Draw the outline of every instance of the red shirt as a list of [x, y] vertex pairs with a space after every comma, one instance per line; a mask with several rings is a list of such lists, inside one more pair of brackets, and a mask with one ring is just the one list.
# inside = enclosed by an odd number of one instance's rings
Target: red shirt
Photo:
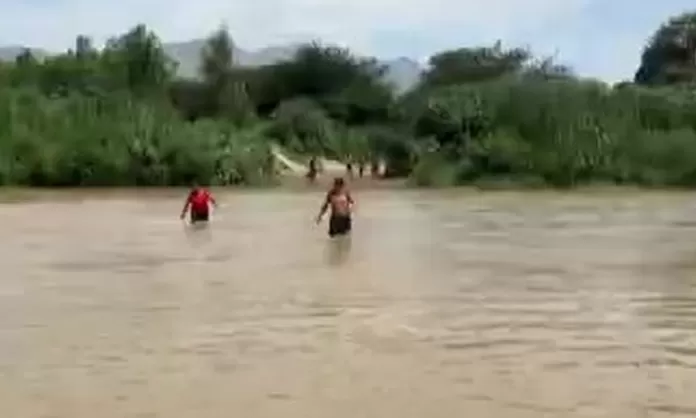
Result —
[[198, 188], [191, 191], [188, 198], [189, 203], [192, 211], [196, 213], [207, 213], [209, 210], [209, 204], [212, 199], [210, 192], [202, 188]]

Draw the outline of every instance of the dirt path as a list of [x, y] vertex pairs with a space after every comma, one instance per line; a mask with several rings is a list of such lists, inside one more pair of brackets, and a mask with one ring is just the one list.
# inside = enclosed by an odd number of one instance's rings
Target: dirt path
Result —
[[272, 149], [273, 156], [275, 157], [279, 164], [282, 168], [284, 173], [289, 174], [300, 176], [304, 176], [307, 172], [307, 168], [305, 165], [295, 161], [291, 159], [277, 146], [273, 146]]
[[[289, 157], [279, 146], [276, 145], [271, 148], [274, 156], [278, 162], [284, 174], [295, 176], [305, 176], [308, 169], [307, 165], [296, 161]], [[345, 165], [338, 161], [321, 158], [320, 163], [323, 168], [323, 175], [341, 175], [345, 173]]]
[[[281, 177], [281, 183], [285, 186], [304, 188], [307, 183], [306, 175], [308, 170], [307, 165], [292, 158], [286, 154], [280, 146], [274, 144], [272, 151], [280, 169]], [[380, 178], [375, 178], [368, 174], [363, 177], [358, 177], [356, 171], [355, 176], [349, 178], [352, 188], [359, 189], [367, 189], [400, 188], [405, 186], [405, 179], [387, 180]], [[331, 183], [332, 179], [338, 176], [346, 176], [347, 173], [345, 165], [339, 161], [324, 158], [320, 158], [321, 170], [314, 185], [323, 187], [327, 186]]]

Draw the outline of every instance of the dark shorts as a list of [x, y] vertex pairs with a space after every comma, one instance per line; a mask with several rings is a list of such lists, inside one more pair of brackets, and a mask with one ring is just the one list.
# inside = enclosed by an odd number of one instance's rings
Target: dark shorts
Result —
[[190, 219], [191, 223], [204, 222], [210, 221], [209, 220], [209, 213], [207, 212], [199, 212], [191, 211], [190, 214]]
[[351, 231], [352, 227], [352, 220], [350, 216], [345, 216], [335, 215], [330, 217], [329, 224], [329, 236], [334, 237], [340, 235], [346, 235]]

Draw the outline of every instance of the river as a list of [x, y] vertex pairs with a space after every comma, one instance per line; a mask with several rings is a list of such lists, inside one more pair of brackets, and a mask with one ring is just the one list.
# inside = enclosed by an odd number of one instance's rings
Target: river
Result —
[[497, 192], [374, 190], [358, 191], [353, 238], [332, 243], [326, 236], [326, 227], [312, 224], [322, 196], [318, 191], [218, 191], [221, 206], [207, 230], [189, 230], [177, 219], [185, 192], [151, 191], [139, 192], [41, 192], [29, 200], [0, 204], [0, 405], [7, 418], [208, 418], [219, 417], [450, 418], [464, 415], [478, 418], [573, 417], [693, 417], [696, 413], [696, 197], [690, 194], [607, 190], [592, 192]]

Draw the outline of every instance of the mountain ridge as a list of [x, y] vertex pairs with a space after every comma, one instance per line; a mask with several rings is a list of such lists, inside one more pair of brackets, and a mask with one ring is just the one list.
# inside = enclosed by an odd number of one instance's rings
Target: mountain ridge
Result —
[[[284, 45], [272, 45], [254, 50], [246, 49], [234, 46], [232, 50], [235, 64], [241, 66], [255, 67], [272, 64], [281, 60], [292, 58], [302, 43], [292, 43]], [[194, 39], [189, 41], [175, 42], [166, 42], [162, 44], [167, 55], [178, 63], [177, 76], [184, 78], [197, 78], [201, 51], [206, 41], [202, 39]], [[393, 85], [398, 93], [407, 90], [417, 83], [423, 70], [422, 66], [416, 61], [407, 57], [399, 57], [391, 59], [378, 59], [379, 63], [388, 67], [384, 78]], [[12, 61], [27, 47], [16, 45], [0, 46], [0, 61]], [[60, 53], [39, 48], [28, 47], [37, 58], [43, 58]]]

